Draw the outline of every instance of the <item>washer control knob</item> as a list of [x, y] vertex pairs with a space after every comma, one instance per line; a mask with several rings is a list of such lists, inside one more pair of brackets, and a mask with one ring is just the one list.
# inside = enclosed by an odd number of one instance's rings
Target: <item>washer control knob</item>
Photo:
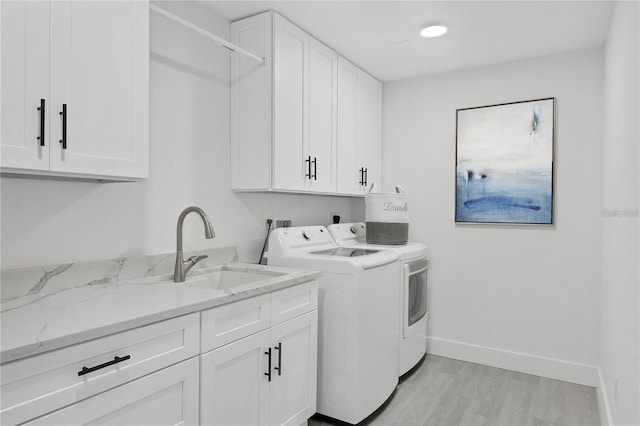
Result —
[[310, 238], [305, 230], [304, 232], [303, 230], [302, 235], [305, 239], [305, 240], [309, 241], [310, 239]]
[[351, 233], [356, 234], [356, 230], [354, 226], [351, 226], [350, 229]]

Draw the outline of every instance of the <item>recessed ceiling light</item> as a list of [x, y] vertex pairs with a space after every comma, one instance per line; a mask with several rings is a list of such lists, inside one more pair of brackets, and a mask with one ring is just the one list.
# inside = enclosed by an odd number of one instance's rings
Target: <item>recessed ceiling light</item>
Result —
[[430, 38], [437, 37], [444, 35], [447, 31], [447, 27], [446, 27], [442, 25], [430, 25], [425, 27], [420, 31], [420, 35], [424, 37]]

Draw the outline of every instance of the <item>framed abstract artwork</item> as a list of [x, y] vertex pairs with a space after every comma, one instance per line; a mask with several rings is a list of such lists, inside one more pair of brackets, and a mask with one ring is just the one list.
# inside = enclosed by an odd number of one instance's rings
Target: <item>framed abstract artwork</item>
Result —
[[456, 115], [456, 193], [455, 223], [540, 224], [553, 224], [553, 173], [554, 151], [555, 98], [541, 99], [470, 108], [458, 109]]

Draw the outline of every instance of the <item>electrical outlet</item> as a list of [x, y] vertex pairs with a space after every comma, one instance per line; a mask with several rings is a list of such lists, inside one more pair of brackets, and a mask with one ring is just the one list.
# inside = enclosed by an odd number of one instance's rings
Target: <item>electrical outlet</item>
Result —
[[274, 217], [270, 212], [266, 212], [268, 213], [263, 213], [262, 220], [263, 226], [264, 224], [264, 229], [265, 231], [269, 229], [269, 226], [268, 221], [271, 220], [271, 229], [273, 229], [275, 224]]
[[329, 223], [331, 224], [335, 223], [334, 218], [334, 216], [336, 216], [340, 219], [339, 220], [341, 219], [340, 215], [341, 217], [340, 213], [336, 212], [330, 212], [329, 219]]

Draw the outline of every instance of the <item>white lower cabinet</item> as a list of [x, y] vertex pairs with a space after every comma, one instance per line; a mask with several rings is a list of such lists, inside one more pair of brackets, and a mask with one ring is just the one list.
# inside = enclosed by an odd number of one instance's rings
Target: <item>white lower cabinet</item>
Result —
[[22, 424], [45, 425], [93, 424], [98, 425], [300, 425], [316, 412], [318, 294], [316, 281], [309, 281], [280, 290], [103, 337], [7, 363], [1, 365], [0, 422], [3, 426]]
[[271, 331], [272, 366], [269, 399], [269, 425], [300, 425], [316, 412], [316, 381], [317, 359], [317, 310], [306, 314], [273, 327]]
[[74, 424], [109, 425], [198, 425], [198, 385], [199, 373], [197, 357], [185, 361], [79, 402], [27, 423], [27, 425], [70, 425]]
[[268, 386], [264, 385], [266, 368], [266, 359], [264, 353], [269, 346], [269, 330], [265, 330], [202, 355], [201, 360], [201, 424], [206, 425], [259, 425], [268, 423]]
[[[300, 425], [316, 412], [317, 354], [317, 284], [313, 282], [275, 292], [271, 296], [272, 322], [271, 327], [222, 346], [201, 355], [201, 392], [200, 396], [201, 424], [206, 425]], [[284, 320], [286, 316], [281, 309], [285, 305], [287, 312], [299, 313], [293, 319]], [[207, 338], [203, 335], [203, 346]], [[307, 312], [299, 314], [301, 310]]]
[[[128, 421], [124, 424], [143, 424], [158, 397], [171, 402], [166, 404], [165, 409], [175, 411], [171, 416], [165, 410], [166, 419], [176, 419], [183, 416], [183, 406], [191, 407], [196, 414], [184, 414], [186, 423], [197, 424], [199, 329], [199, 313], [187, 315], [130, 330], [1, 365], [1, 400], [0, 423], [4, 426], [27, 423], [40, 424], [83, 424], [110, 415], [140, 416], [140, 421]], [[179, 367], [180, 363], [189, 359], [194, 360]], [[115, 418], [104, 422], [118, 424]], [[130, 401], [125, 398], [130, 394]], [[99, 409], [95, 406], [105, 406]]]

